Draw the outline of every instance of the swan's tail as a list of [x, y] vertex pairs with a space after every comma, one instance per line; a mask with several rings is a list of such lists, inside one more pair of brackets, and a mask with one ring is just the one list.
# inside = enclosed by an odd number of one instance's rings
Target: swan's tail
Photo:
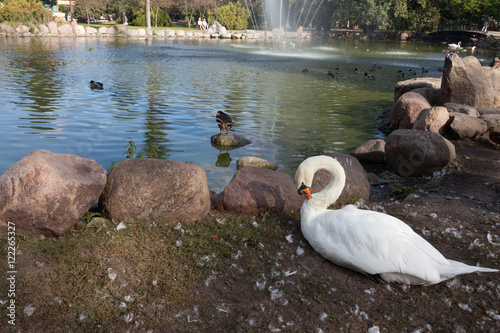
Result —
[[478, 272], [498, 272], [498, 269], [494, 269], [490, 268], [475, 266], [468, 265], [461, 262], [448, 259], [450, 266], [443, 268], [440, 274], [443, 280], [451, 278], [457, 275], [465, 274], [469, 273]]

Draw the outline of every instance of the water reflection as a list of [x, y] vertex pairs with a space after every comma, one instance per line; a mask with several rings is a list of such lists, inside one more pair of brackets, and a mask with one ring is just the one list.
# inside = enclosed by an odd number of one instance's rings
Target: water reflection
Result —
[[[187, 39], [182, 41], [170, 39], [132, 39], [109, 38], [2, 38], [0, 45], [0, 109], [4, 123], [0, 138], [4, 144], [0, 154], [0, 169], [2, 173], [32, 150], [41, 149], [93, 158], [105, 168], [124, 158], [125, 147], [131, 138], [140, 152], [156, 152], [160, 157], [199, 165], [206, 170], [211, 190], [220, 191], [236, 172], [236, 160], [246, 155], [258, 156], [279, 165], [279, 170], [291, 174], [304, 157], [333, 150], [347, 152], [362, 142], [381, 135], [377, 130], [377, 116], [392, 104], [394, 84], [399, 81], [398, 70], [429, 68], [428, 76], [440, 76], [438, 70], [445, 58], [440, 49], [417, 44], [339, 42], [327, 40], [303, 40], [294, 45], [272, 45], [263, 41], [246, 41]], [[227, 112], [234, 120], [233, 133], [252, 140], [252, 144], [231, 151], [214, 149], [209, 138], [219, 132], [215, 119], [218, 109]], [[367, 69], [375, 63], [383, 68], [374, 73], [376, 81], [368, 81], [352, 73], [355, 67]], [[103, 91], [94, 91], [89, 88], [90, 79], [104, 83]], [[340, 67], [338, 78], [333, 80], [325, 74], [336, 67]], [[306, 66], [309, 73], [301, 73]]]

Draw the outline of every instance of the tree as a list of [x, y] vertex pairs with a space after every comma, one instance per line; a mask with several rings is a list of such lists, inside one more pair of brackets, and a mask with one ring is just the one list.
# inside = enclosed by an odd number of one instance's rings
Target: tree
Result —
[[150, 0], [145, 0], [145, 11], [146, 27], [147, 29], [151, 29], [151, 15]]
[[172, 0], [152, 0], [151, 3], [152, 8], [151, 12], [153, 16], [154, 20], [154, 23], [155, 27], [158, 27], [159, 16], [162, 12], [162, 10], [165, 10], [169, 8], [172, 4]]
[[90, 24], [90, 18], [91, 14], [96, 15], [105, 8], [106, 4], [105, 0], [104, 2], [99, 0], [78, 0], [75, 5], [75, 10], [80, 13], [85, 15], [87, 19], [87, 24]]

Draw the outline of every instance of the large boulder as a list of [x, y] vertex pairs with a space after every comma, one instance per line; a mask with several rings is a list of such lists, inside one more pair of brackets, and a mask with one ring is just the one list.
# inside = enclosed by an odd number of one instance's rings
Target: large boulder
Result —
[[57, 28], [58, 34], [63, 35], [69, 35], [73, 34], [73, 30], [70, 24], [63, 24]]
[[59, 32], [58, 33], [58, 28], [56, 23], [57, 22], [51, 21], [47, 23], [47, 28], [49, 29], [49, 33], [52, 34], [58, 34]]
[[302, 205], [303, 199], [298, 193], [292, 177], [286, 174], [280, 172], [253, 166], [247, 166], [237, 171], [230, 182], [221, 193], [216, 196], [214, 206], [216, 210], [237, 214], [249, 215], [253, 215], [263, 210], [292, 211], [298, 211]]
[[462, 104], [448, 102], [443, 105], [443, 106], [447, 108], [449, 113], [461, 113], [466, 114], [470, 116], [478, 117], [479, 113], [477, 109], [471, 106]]
[[500, 107], [500, 69], [498, 61], [495, 66], [498, 66], [496, 67], [487, 67], [483, 66], [483, 68], [491, 84], [493, 91], [493, 106], [496, 107]]
[[441, 78], [422, 77], [418, 78], [414, 78], [407, 80], [401, 81], [396, 84], [394, 91], [394, 100], [396, 101], [405, 93], [416, 90], [416, 92], [421, 94], [424, 97], [430, 102], [434, 101], [440, 94], [441, 82]]
[[406, 92], [398, 98], [398, 99], [394, 104], [389, 115], [389, 119], [392, 126], [396, 129], [411, 129], [415, 120], [422, 110], [426, 109], [431, 108], [431, 106], [425, 97], [418, 93], [412, 92]]
[[11, 34], [16, 33], [16, 29], [6, 24], [0, 24], [0, 32], [9, 33]]
[[33, 151], [15, 164], [0, 177], [0, 233], [7, 233], [8, 222], [15, 224], [16, 231], [22, 234], [31, 235], [42, 234], [59, 236], [65, 233], [76, 224], [79, 220], [98, 199], [106, 183], [106, 171], [98, 164], [94, 160], [66, 154], [56, 154], [43, 151]]
[[136, 221], [140, 220], [150, 222], [165, 219], [173, 219], [189, 222], [203, 218], [208, 212], [210, 208], [210, 197], [206, 174], [201, 167], [190, 164], [166, 160], [142, 158], [126, 160], [117, 165], [109, 175], [107, 183], [99, 202], [99, 207], [107, 218], [117, 223], [123, 221]]
[[393, 132], [387, 137], [386, 144], [386, 163], [398, 174], [405, 177], [431, 175], [435, 172], [441, 170], [447, 166], [456, 158], [455, 146], [449, 141], [438, 134], [431, 132], [415, 130], [409, 130], [401, 129]]
[[238, 170], [246, 166], [252, 166], [264, 168], [272, 170], [276, 170], [277, 169], [277, 165], [266, 160], [258, 157], [250, 156], [242, 156], [237, 162], [237, 168]]
[[40, 24], [38, 28], [39, 28], [40, 35], [41, 34], [48, 34], [50, 32], [47, 26], [48, 25]]
[[[346, 174], [346, 184], [337, 202], [344, 203], [352, 203], [353, 200], [361, 199], [368, 202], [370, 195], [370, 186], [366, 172], [358, 160], [354, 157], [347, 154], [333, 152], [325, 154], [334, 158], [342, 165]], [[315, 193], [320, 191], [330, 183], [331, 176], [326, 170], [321, 170], [315, 174], [311, 188], [311, 192]]]
[[449, 127], [453, 133], [453, 136], [457, 139], [474, 139], [480, 136], [485, 133], [488, 129], [487, 123], [483, 120], [476, 117], [470, 116], [466, 114], [459, 113], [455, 113], [450, 116]]
[[444, 132], [444, 128], [447, 123], [449, 119], [449, 113], [447, 108], [442, 106], [432, 107], [433, 108], [423, 110], [417, 117], [413, 125], [413, 129], [420, 130], [429, 131], [437, 133], [442, 135]]
[[445, 61], [441, 87], [441, 99], [442, 103], [450, 102], [469, 105], [477, 108], [484, 107], [492, 107], [494, 100], [494, 92], [489, 78], [479, 61], [474, 56], [469, 56], [462, 59], [455, 53], [451, 53], [446, 56]]
[[381, 139], [374, 139], [363, 143], [354, 149], [351, 153], [354, 157], [361, 161], [371, 162], [376, 163], [385, 163], [385, 141]]
[[24, 25], [20, 25], [15, 29], [17, 33], [21, 34], [25, 34], [30, 32], [30, 31], [29, 27], [28, 27]]

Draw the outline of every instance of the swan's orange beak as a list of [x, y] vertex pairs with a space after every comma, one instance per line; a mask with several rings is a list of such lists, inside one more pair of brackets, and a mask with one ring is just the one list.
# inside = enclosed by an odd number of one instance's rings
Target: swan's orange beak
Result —
[[298, 190], [299, 195], [300, 195], [304, 194], [307, 200], [310, 200], [311, 198], [310, 188], [303, 183], [302, 183]]

